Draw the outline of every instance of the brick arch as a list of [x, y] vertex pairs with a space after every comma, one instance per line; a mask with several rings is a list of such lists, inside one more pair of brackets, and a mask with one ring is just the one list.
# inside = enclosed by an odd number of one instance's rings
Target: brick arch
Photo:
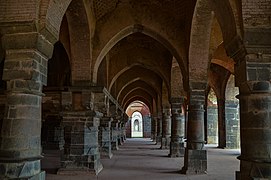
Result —
[[211, 9], [210, 3], [207, 2], [209, 1], [203, 0], [198, 0], [196, 4], [194, 12], [192, 21], [190, 38], [189, 55], [189, 78], [191, 81], [200, 82], [204, 81], [203, 82], [207, 81], [207, 71], [209, 63], [209, 44], [210, 40], [211, 28], [213, 16]]
[[151, 71], [156, 74], [163, 79], [166, 83], [167, 88], [170, 89], [169, 87], [170, 87], [168, 80], [163, 73], [158, 70], [153, 68], [152, 66], [148, 66], [144, 65], [144, 66], [141, 64], [137, 64], [135, 63], [130, 66], [128, 66], [121, 70], [115, 75], [110, 83], [109, 87], [109, 91], [110, 91], [113, 85], [120, 76], [128, 71], [133, 68], [139, 66], [145, 69], [147, 69]]
[[[136, 100], [138, 101], [134, 101], [129, 104], [126, 110], [126, 113], [130, 118], [134, 112], [138, 112], [142, 114], [143, 115], [148, 115], [146, 114], [150, 113], [150, 109], [149, 108], [144, 102], [140, 101]], [[128, 108], [134, 104], [136, 103], [141, 104], [143, 108], [139, 110], [135, 109], [137, 110], [128, 110], [130, 109]]]
[[[89, 3], [91, 3], [89, 1], [77, 0], [57, 0], [59, 1], [51, 0], [42, 0], [40, 3], [40, 7], [39, 12], [40, 16], [41, 26], [40, 32], [47, 37], [48, 37], [51, 42], [54, 43], [59, 40], [59, 36], [61, 23], [66, 12], [72, 1], [76, 1], [82, 3], [86, 7], [91, 7]], [[87, 24], [91, 25], [94, 18], [92, 16], [90, 12], [92, 10], [89, 8], [85, 8], [84, 10], [88, 17], [89, 23]], [[53, 37], [50, 36], [53, 35]]]
[[111, 37], [110, 38], [101, 50], [97, 56], [97, 57], [95, 61], [92, 65], [93, 65], [93, 83], [97, 83], [97, 81], [98, 69], [102, 61], [107, 53], [120, 41], [124, 38], [134, 33], [138, 33], [139, 32], [144, 34], [154, 39], [166, 47], [169, 51], [177, 60], [182, 70], [183, 75], [187, 72], [186, 67], [184, 60], [182, 60], [181, 56], [178, 52], [174, 45], [161, 35], [153, 30], [145, 26], [138, 24], [134, 24], [125, 27]]
[[134, 88], [127, 92], [126, 96], [125, 94], [124, 97], [121, 99], [120, 100], [122, 105], [125, 104], [125, 100], [132, 94], [136, 92], [143, 92], [143, 91], [145, 92], [153, 98], [151, 99], [155, 99], [155, 95], [151, 93], [153, 92], [152, 90], [141, 87], [137, 87], [135, 88]]
[[[222, 32], [225, 47], [227, 47], [227, 45], [231, 43], [231, 42], [237, 35], [236, 24], [234, 15], [232, 7], [229, 1], [227, 0], [212, 0], [213, 10], [220, 25]], [[208, 3], [209, 2], [205, 3], [208, 4]]]
[[140, 101], [144, 103], [149, 107], [150, 113], [154, 112], [153, 111], [153, 103], [149, 101], [146, 97], [144, 97], [137, 95], [139, 96], [134, 96], [127, 100], [125, 104], [123, 105], [123, 109], [127, 109], [127, 108], [132, 102], [136, 101]]
[[226, 51], [224, 45], [224, 43], [221, 43], [214, 52], [213, 55], [211, 62], [212, 63], [219, 65], [223, 67], [229, 71], [230, 73], [234, 74], [234, 62], [235, 64], [234, 60], [227, 56]]
[[228, 56], [233, 57], [241, 50], [243, 51], [243, 43], [240, 36], [242, 36], [242, 31], [241, 26], [242, 22], [241, 14], [237, 14], [238, 11], [242, 12], [241, 11], [241, 3], [242, 2], [238, 1], [233, 2], [232, 0], [228, 1], [229, 0], [212, 0], [212, 4], [213, 10], [221, 28], [222, 32], [224, 45]]
[[[161, 89], [163, 80], [156, 74], [149, 70], [139, 66], [137, 67], [136, 67], [127, 71], [120, 76], [116, 81], [113, 86], [110, 92], [114, 97], [116, 97], [120, 90], [128, 83], [139, 78], [140, 79], [144, 79], [145, 82], [148, 82], [149, 85], [158, 89], [159, 90]], [[127, 78], [128, 77], [130, 78]]]
[[75, 84], [78, 82], [89, 82], [91, 79], [91, 68], [90, 70], [91, 64], [91, 35], [90, 31], [88, 18], [85, 6], [82, 0], [75, 0], [70, 3], [70, 5], [67, 10], [65, 15], [67, 19], [69, 34], [70, 43], [71, 61], [72, 83]]
[[[201, 0], [197, 1], [192, 21], [191, 33], [190, 37], [189, 58], [189, 73], [190, 79], [198, 81], [205, 81], [207, 78], [207, 70], [210, 62], [208, 61], [209, 57], [209, 45], [211, 26], [213, 18], [212, 11], [214, 12], [222, 31], [223, 39], [226, 49], [226, 51], [229, 46], [233, 46], [230, 51], [236, 51], [235, 47], [233, 43], [236, 43], [236, 39], [238, 39], [237, 35], [235, 19], [230, 3], [226, 0]], [[200, 59], [200, 64], [198, 60], [198, 59]], [[197, 65], [201, 64], [201, 66]]]
[[140, 86], [143, 87], [143, 86], [149, 90], [153, 91], [152, 92], [152, 94], [156, 94], [158, 99], [158, 95], [160, 94], [161, 96], [161, 92], [157, 89], [159, 88], [155, 88], [148, 83], [148, 82], [144, 80], [146, 79], [141, 78], [137, 78], [133, 79], [120, 89], [119, 91], [116, 99], [119, 100], [123, 99], [122, 98], [122, 94], [124, 96], [123, 94], [127, 94], [127, 90], [128, 92], [130, 88], [131, 90], [131, 88]]

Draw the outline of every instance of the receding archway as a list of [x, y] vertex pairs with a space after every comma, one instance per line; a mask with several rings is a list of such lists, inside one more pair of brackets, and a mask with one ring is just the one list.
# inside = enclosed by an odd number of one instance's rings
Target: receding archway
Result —
[[136, 111], [136, 113], [135, 111], [132, 115], [131, 122], [131, 137], [133, 138], [137, 137], [138, 138], [142, 138], [143, 136], [143, 122], [141, 113]]

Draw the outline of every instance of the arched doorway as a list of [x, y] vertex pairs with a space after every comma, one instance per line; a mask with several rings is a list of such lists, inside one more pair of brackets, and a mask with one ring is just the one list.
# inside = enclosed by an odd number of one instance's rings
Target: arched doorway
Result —
[[133, 138], [138, 137], [142, 138], [143, 136], [143, 123], [142, 116], [140, 112], [135, 112], [132, 114], [131, 123], [131, 137]]

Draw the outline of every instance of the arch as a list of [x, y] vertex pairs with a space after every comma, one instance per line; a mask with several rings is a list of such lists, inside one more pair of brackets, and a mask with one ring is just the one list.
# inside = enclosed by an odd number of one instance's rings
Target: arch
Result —
[[131, 137], [133, 138], [138, 137], [142, 138], [143, 136], [143, 121], [142, 114], [139, 112], [137, 111], [132, 114], [131, 123]]
[[55, 87], [60, 86], [58, 87], [65, 86], [69, 86], [70, 84], [70, 80], [71, 70], [69, 58], [67, 53], [63, 45], [60, 41], [59, 41], [55, 43], [54, 48], [53, 54], [52, 58], [48, 61], [48, 65], [47, 86]]
[[125, 68], [120, 71], [113, 77], [111, 82], [109, 86], [109, 91], [110, 91], [113, 85], [119, 77], [127, 72], [131, 69], [135, 67], [142, 67], [144, 69], [149, 70], [153, 72], [158, 76], [162, 78], [166, 83], [167, 88], [170, 89], [169, 87], [169, 83], [167, 79], [163, 74], [152, 67], [148, 66], [145, 66], [141, 64], [135, 63], [130, 66], [125, 67]]
[[[236, 27], [236, 24], [234, 16], [230, 2], [227, 0], [212, 0], [213, 9], [220, 25], [222, 31], [224, 44], [225, 44], [226, 49], [227, 51], [228, 44], [229, 46], [236, 37], [237, 35]], [[207, 5], [210, 2], [206, 2]]]
[[155, 95], [152, 94], [151, 91], [148, 90], [144, 88], [140, 87], [135, 87], [137, 88], [132, 89], [125, 95], [124, 96], [122, 100], [121, 99], [121, 104], [124, 104], [124, 102], [123, 102], [126, 98], [130, 96], [130, 94], [134, 93], [136, 91], [143, 91], [147, 93], [149, 96], [150, 94], [150, 98], [151, 96], [154, 100], [155, 96]]
[[226, 51], [224, 47], [224, 43], [221, 43], [217, 48], [213, 54], [213, 56], [211, 62], [212, 63], [219, 65], [223, 67], [233, 74], [234, 74], [234, 64], [235, 64], [234, 60], [227, 56]]
[[[54, 44], [55, 42], [59, 40], [59, 36], [61, 23], [66, 12], [73, 0], [62, 0], [57, 1], [53, 0], [48, 0], [50, 1], [45, 1], [41, 2], [41, 6], [44, 8], [40, 8], [40, 14], [41, 24], [40, 33], [47, 37], [50, 42]], [[95, 21], [93, 15], [91, 11], [92, 11], [90, 3], [90, 1], [86, 0], [74, 0], [83, 4], [85, 8], [84, 9], [88, 18], [88, 26], [91, 31], [94, 31], [95, 26], [94, 23]], [[44, 11], [45, 8], [48, 11]]]
[[123, 98], [121, 98], [122, 96], [120, 95], [127, 94], [129, 90], [129, 89], [133, 89], [135, 87], [143, 87], [151, 91], [152, 93], [150, 94], [154, 94], [157, 98], [158, 94], [161, 94], [161, 92], [159, 92], [157, 88], [155, 88], [148, 84], [149, 83], [144, 80], [145, 79], [138, 78], [136, 78], [132, 80], [128, 83], [120, 90], [119, 91], [118, 95], [117, 96], [117, 100], [121, 100]]
[[[150, 92], [143, 88], [139, 87], [138, 87], [134, 89], [133, 89], [126, 94], [123, 98], [121, 102], [121, 105], [125, 105], [127, 101], [128, 100], [132, 97], [140, 95], [141, 96], [146, 98], [149, 97], [147, 98], [152, 99], [154, 98], [152, 94], [150, 94]], [[152, 101], [148, 101], [151, 102], [148, 104], [151, 104]]]
[[135, 33], [139, 32], [151, 37], [166, 47], [177, 60], [180, 65], [182, 69], [182, 73], [185, 74], [186, 70], [186, 66], [184, 60], [181, 60], [181, 58], [177, 51], [171, 43], [164, 38], [158, 33], [142, 25], [136, 24], [125, 27], [125, 28], [122, 29], [112, 37], [102, 49], [97, 58], [94, 65], [93, 70], [93, 83], [97, 83], [97, 78], [98, 68], [100, 65], [102, 61], [105, 56], [110, 50], [115, 45], [121, 40], [126, 37], [134, 33]]
[[[115, 97], [116, 97], [120, 89], [132, 80], [138, 78], [144, 79], [144, 81], [148, 82], [149, 85], [153, 87], [157, 87], [159, 89], [161, 88], [162, 80], [160, 76], [159, 76], [155, 73], [154, 72], [142, 67], [143, 66], [133, 66], [135, 67], [128, 70], [119, 77], [115, 82], [113, 86], [109, 90], [111, 94]], [[128, 76], [129, 78], [129, 79], [127, 78]]]
[[145, 103], [143, 104], [146, 104], [149, 108], [151, 114], [153, 111], [153, 102], [152, 102], [148, 99], [147, 98], [142, 96], [137, 95], [135, 96], [134, 96], [128, 99], [123, 106], [124, 109], [128, 109], [127, 108], [132, 102], [137, 101], [141, 101]]
[[208, 1], [204, 0], [198, 0], [196, 4], [194, 12], [192, 21], [190, 38], [189, 53], [189, 79], [195, 82], [203, 82], [207, 81], [207, 71], [209, 64], [209, 45], [211, 32], [211, 28], [213, 17], [213, 13], [212, 15], [210, 4]]

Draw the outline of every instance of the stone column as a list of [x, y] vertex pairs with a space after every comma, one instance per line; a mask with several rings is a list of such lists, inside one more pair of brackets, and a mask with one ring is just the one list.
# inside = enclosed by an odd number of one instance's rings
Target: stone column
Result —
[[98, 129], [100, 122], [100, 118], [104, 115], [96, 111], [91, 110], [91, 92], [86, 90], [82, 91], [83, 87], [73, 89], [69, 92], [62, 92], [62, 105], [64, 110], [62, 113], [65, 136], [64, 154], [61, 159], [61, 167], [58, 172], [58, 174], [78, 174], [93, 173], [97, 174], [101, 171], [103, 167], [100, 161], [100, 157], [98, 137]]
[[218, 147], [221, 148], [225, 148], [226, 146], [226, 129], [225, 120], [226, 122], [225, 113], [226, 115], [225, 110], [225, 97], [223, 98], [219, 98], [217, 102], [218, 104], [217, 103], [218, 113]]
[[226, 148], [232, 149], [236, 149], [240, 148], [240, 126], [239, 107], [239, 102], [235, 101], [228, 101], [227, 100], [225, 109], [226, 123], [226, 133], [227, 131], [226, 138]]
[[111, 138], [112, 146], [112, 150], [118, 150], [119, 148], [118, 138], [119, 130], [118, 126], [119, 122], [120, 121], [116, 119], [112, 119], [114, 120], [111, 122], [111, 130], [112, 140]]
[[101, 145], [100, 143], [101, 151], [101, 157], [106, 158], [107, 158], [111, 159], [113, 155], [111, 149], [112, 151], [111, 138], [111, 126], [112, 118], [106, 117], [102, 117], [101, 120], [99, 128], [99, 133], [101, 133]]
[[111, 123], [113, 119], [110, 117], [109, 116], [109, 100], [105, 93], [103, 91], [104, 88], [101, 88], [97, 87], [95, 91], [94, 93], [93, 91], [94, 99], [94, 108], [95, 110], [103, 113], [103, 116], [100, 121], [99, 132], [99, 137], [98, 139], [100, 147], [100, 153], [102, 158], [107, 158], [111, 159], [113, 155], [112, 153], [111, 136]]
[[207, 144], [217, 144], [218, 142], [218, 111], [216, 106], [208, 106], [207, 109]]
[[160, 144], [162, 140], [162, 118], [158, 116], [157, 119], [157, 135], [156, 144]]
[[22, 179], [26, 180], [31, 179], [45, 180], [45, 172], [42, 172], [40, 167], [41, 153], [41, 117], [42, 87], [46, 83], [47, 69], [47, 57], [45, 56], [46, 52], [41, 52], [35, 47], [44, 45], [44, 49], [48, 47], [52, 48], [52, 45], [47, 42], [42, 36], [34, 32], [32, 33], [7, 34], [2, 37], [5, 44], [6, 52], [6, 56], [3, 75], [3, 80], [7, 80], [7, 97], [5, 111], [0, 138], [0, 179]]
[[120, 120], [117, 126], [118, 126], [117, 131], [118, 129], [117, 133], [118, 133], [117, 137], [118, 143], [119, 145], [123, 145], [122, 136], [122, 126], [123, 122]]
[[[181, 171], [181, 173], [186, 174], [199, 174], [206, 173], [207, 169], [207, 154], [206, 150], [203, 149], [205, 141], [204, 140], [204, 114], [205, 90], [201, 89], [194, 89], [190, 90], [190, 103], [188, 107], [187, 141], [187, 146], [185, 149], [184, 166]], [[206, 87], [205, 84], [199, 83], [195, 83], [194, 86], [199, 87]]]
[[58, 114], [49, 114], [47, 112], [44, 118], [45, 119], [42, 125], [42, 146], [43, 150], [63, 150], [64, 146], [64, 129], [62, 123], [62, 117]]
[[153, 116], [151, 121], [152, 123], [152, 138], [153, 142], [156, 142], [157, 138], [157, 127], [158, 129], [157, 124], [158, 124], [157, 121], [157, 117], [155, 117]]
[[[240, 161], [240, 172], [236, 173], [237, 178], [242, 180], [249, 179], [271, 179], [271, 150], [270, 146], [271, 142], [271, 123], [270, 119], [271, 109], [271, 85], [270, 81], [271, 65], [270, 47], [264, 51], [260, 49], [260, 52], [269, 52], [269, 54], [255, 53], [255, 51], [258, 52], [258, 49], [248, 49], [250, 53], [246, 55], [246, 57], [241, 60], [236, 68], [237, 75], [236, 78], [236, 83], [239, 88], [240, 94], [238, 95], [240, 106], [240, 114], [241, 154], [238, 158]], [[250, 38], [263, 38], [264, 33], [260, 32], [250, 32], [254, 36]], [[270, 29], [268, 35], [270, 38]], [[269, 37], [269, 42], [271, 43]]]
[[171, 129], [171, 137], [170, 148], [170, 152], [169, 156], [172, 157], [183, 157], [184, 155], [184, 127], [184, 112], [182, 112], [183, 100], [183, 98], [172, 98], [171, 101], [172, 124]]
[[170, 144], [171, 128], [171, 117], [170, 108], [165, 108], [164, 110], [163, 108], [163, 112], [162, 127], [162, 136], [161, 145], [161, 149], [168, 149], [170, 148]]
[[125, 138], [126, 134], [125, 136], [126, 133], [125, 128], [125, 123], [122, 121], [120, 125], [121, 125], [120, 128], [120, 134], [121, 142], [122, 144], [125, 142], [126, 136]]

